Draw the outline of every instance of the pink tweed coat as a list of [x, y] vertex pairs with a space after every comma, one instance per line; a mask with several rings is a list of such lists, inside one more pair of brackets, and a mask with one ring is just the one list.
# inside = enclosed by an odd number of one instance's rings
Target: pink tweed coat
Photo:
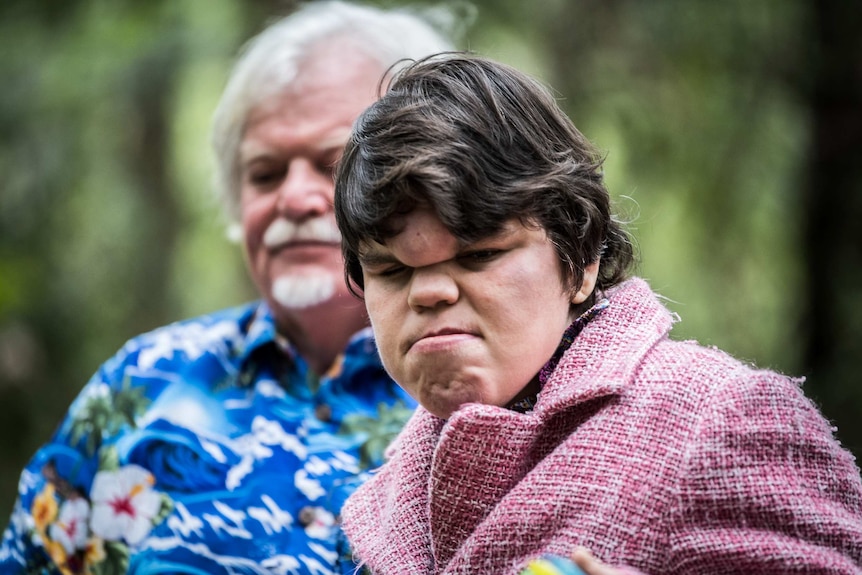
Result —
[[715, 574], [862, 573], [862, 482], [852, 456], [837, 444], [829, 424], [802, 393], [797, 382], [772, 372], [752, 369], [718, 350], [668, 339], [672, 318], [643, 280], [632, 279], [608, 293], [612, 305], [587, 325], [561, 360], [530, 414], [477, 404], [465, 405], [444, 422], [420, 408], [391, 448], [389, 462], [350, 498], [342, 512], [343, 526], [358, 559], [377, 575], [434, 574], [516, 574], [528, 559], [544, 553], [569, 554], [576, 545], [586, 546], [603, 561], [636, 574]]

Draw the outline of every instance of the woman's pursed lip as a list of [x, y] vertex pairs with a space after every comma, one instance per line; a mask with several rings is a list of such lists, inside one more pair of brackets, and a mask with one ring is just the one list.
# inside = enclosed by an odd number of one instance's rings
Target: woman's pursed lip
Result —
[[446, 346], [456, 343], [461, 340], [473, 339], [479, 336], [471, 330], [452, 328], [445, 328], [438, 330], [431, 331], [411, 340], [407, 350], [412, 349], [418, 345], [424, 347], [441, 346]]

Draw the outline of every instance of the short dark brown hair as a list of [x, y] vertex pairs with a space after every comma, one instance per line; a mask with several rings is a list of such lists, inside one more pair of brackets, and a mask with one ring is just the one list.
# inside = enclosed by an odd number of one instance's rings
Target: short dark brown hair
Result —
[[626, 278], [633, 263], [633, 245], [624, 227], [612, 217], [610, 197], [601, 173], [603, 158], [574, 125], [541, 83], [511, 67], [475, 55], [450, 52], [422, 60], [399, 72], [385, 94], [358, 118], [337, 171], [334, 212], [342, 235], [346, 278], [354, 294], [365, 287], [359, 257], [364, 241], [383, 241], [397, 232], [389, 226], [393, 214], [406, 213], [419, 202], [427, 202], [450, 232], [462, 242], [472, 242], [498, 233], [506, 222], [517, 217], [522, 223], [544, 229], [560, 258], [562, 278], [576, 290], [582, 283], [584, 267], [600, 258], [597, 289], [607, 289]]

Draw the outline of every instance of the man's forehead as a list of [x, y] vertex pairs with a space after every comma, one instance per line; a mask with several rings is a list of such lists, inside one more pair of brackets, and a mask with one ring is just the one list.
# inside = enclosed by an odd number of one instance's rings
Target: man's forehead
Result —
[[351, 133], [351, 126], [340, 126], [332, 129], [329, 133], [325, 134], [319, 139], [314, 147], [322, 151], [326, 151], [336, 149], [343, 149], [350, 137]]
[[[351, 134], [351, 126], [336, 126], [316, 138], [309, 138], [303, 146], [305, 150], [314, 153], [326, 153], [336, 151], [340, 152], [346, 144]], [[278, 152], [279, 146], [253, 137], [244, 137], [240, 144], [239, 151], [240, 160], [244, 161]]]

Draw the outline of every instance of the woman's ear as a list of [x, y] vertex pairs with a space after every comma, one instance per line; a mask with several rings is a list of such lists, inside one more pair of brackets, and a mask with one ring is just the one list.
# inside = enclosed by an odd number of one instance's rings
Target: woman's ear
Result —
[[582, 281], [580, 287], [577, 292], [574, 293], [571, 300], [574, 305], [578, 305], [586, 301], [593, 292], [596, 284], [600, 261], [598, 258], [597, 260], [584, 268]]

